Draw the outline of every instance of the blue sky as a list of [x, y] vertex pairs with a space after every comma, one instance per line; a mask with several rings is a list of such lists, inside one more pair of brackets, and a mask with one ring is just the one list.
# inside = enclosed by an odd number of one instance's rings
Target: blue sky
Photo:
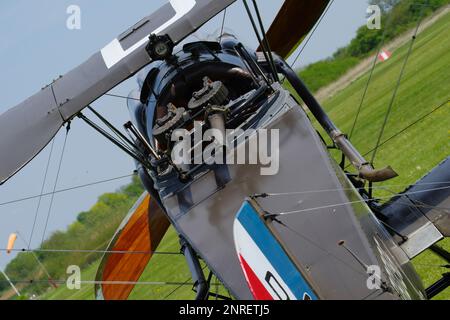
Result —
[[[130, 26], [165, 3], [164, 0], [144, 0], [122, 1], [98, 0], [1, 0], [0, 5], [0, 85], [0, 114], [19, 103], [59, 76], [74, 68]], [[69, 137], [57, 190], [65, 188], [128, 174], [134, 170], [133, 162], [80, 121], [74, 121]], [[299, 66], [330, 56], [336, 49], [347, 44], [354, 35], [358, 27], [365, 23], [367, 0], [335, 0], [327, 16], [302, 54]], [[74, 220], [79, 212], [89, 209], [102, 193], [114, 191], [129, 180], [127, 179], [56, 195], [48, 226], [49, 233], [63, 229]], [[39, 194], [49, 153], [48, 147], [25, 169], [5, 185], [0, 187], [0, 203], [16, 199]], [[19, 231], [27, 241], [30, 236], [38, 200], [30, 200], [16, 204], [0, 206], [0, 248], [5, 246], [10, 232]], [[254, 48], [258, 46], [245, 15], [242, 2], [238, 1], [227, 12], [226, 27], [234, 32], [241, 41]], [[125, 102], [119, 99], [104, 97], [93, 105], [119, 128], [129, 120]], [[56, 138], [54, 151], [50, 166], [50, 171], [44, 192], [52, 192], [65, 132], [61, 131]], [[42, 201], [33, 238], [33, 246], [38, 246], [42, 237], [51, 197], [44, 197]], [[74, 4], [81, 7], [81, 30], [70, 30], [66, 29], [67, 7]], [[260, 1], [260, 8], [267, 27], [275, 16], [283, 0]], [[219, 28], [222, 20], [222, 16], [215, 18], [197, 33], [198, 38], [210, 34]], [[113, 90], [117, 94], [126, 95], [136, 87], [135, 80], [131, 79]], [[0, 268], [13, 258], [0, 251]], [[21, 248], [25, 244], [19, 240], [17, 246]], [[291, 25], [295, 29], [295, 20]]]

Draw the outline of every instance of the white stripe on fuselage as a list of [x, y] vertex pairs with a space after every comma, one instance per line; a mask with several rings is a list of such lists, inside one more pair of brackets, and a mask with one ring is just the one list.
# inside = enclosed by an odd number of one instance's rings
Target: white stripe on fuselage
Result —
[[[108, 69], [112, 68], [116, 64], [143, 45], [147, 43], [149, 35], [145, 37], [125, 51], [117, 38], [115, 39], [101, 50], [102, 57]], [[158, 34], [163, 31], [175, 22], [191, 11], [196, 5], [196, 0], [170, 0], [170, 3], [174, 9], [176, 13], [174, 17], [169, 20], [161, 26], [152, 32], [150, 34]]]
[[236, 220], [234, 224], [234, 236], [237, 250], [239, 254], [241, 254], [261, 282], [275, 300], [279, 300], [278, 296], [267, 282], [265, 279], [268, 272], [271, 272], [286, 292], [291, 300], [297, 300], [296, 297], [282, 278], [259, 248], [258, 246], [250, 236], [238, 220]]

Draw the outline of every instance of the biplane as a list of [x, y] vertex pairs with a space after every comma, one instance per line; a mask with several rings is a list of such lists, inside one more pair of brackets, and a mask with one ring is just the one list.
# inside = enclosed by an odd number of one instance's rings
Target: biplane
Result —
[[[450, 158], [404, 192], [383, 204], [372, 198], [371, 189], [374, 184], [395, 178], [398, 174], [390, 167], [378, 169], [365, 159], [329, 117], [316, 99], [286, 60], [313, 28], [329, 5], [329, 0], [286, 0], [270, 28], [266, 32], [255, 0], [254, 14], [246, 0], [244, 4], [260, 45], [257, 51], [249, 49], [231, 34], [223, 34], [218, 41], [181, 42], [236, 0], [171, 0], [167, 4], [129, 28], [88, 60], [25, 101], [0, 116], [0, 180], [2, 184], [26, 165], [45, 147], [62, 127], [73, 121], [85, 121], [135, 160], [137, 172], [146, 190], [120, 227], [103, 258], [97, 276], [96, 296], [100, 299], [127, 299], [133, 289], [133, 284], [113, 285], [113, 281], [136, 282], [139, 278], [171, 225], [180, 237], [180, 246], [195, 283], [196, 300], [205, 300], [211, 296], [211, 277], [206, 277], [200, 263], [201, 259], [235, 299], [247, 300], [406, 299], [430, 299], [450, 285], [450, 277], [446, 275], [432, 287], [425, 289], [410, 260], [430, 247], [448, 261], [450, 254], [435, 244], [450, 233], [450, 214], [447, 209], [450, 203]], [[113, 131], [110, 135], [82, 113], [85, 108], [122, 82], [137, 75], [139, 90], [131, 92], [128, 102], [130, 121], [124, 125], [127, 134], [114, 127], [101, 115], [92, 109], [96, 116]], [[275, 159], [279, 159], [277, 174], [265, 175], [261, 171], [268, 163], [252, 162], [252, 142], [261, 140], [263, 131], [277, 133], [277, 139], [267, 142]], [[315, 129], [310, 118], [314, 117], [342, 154], [342, 163], [337, 163], [330, 154], [324, 139]], [[224, 160], [240, 152], [246, 161], [242, 164], [196, 158], [196, 148], [208, 149], [211, 158]], [[180, 145], [178, 140], [193, 142], [183, 156], [186, 162], [175, 161], [174, 152]], [[222, 134], [229, 144], [214, 137], [195, 143], [196, 137], [211, 129]], [[301, 99], [295, 98], [284, 84], [289, 83]], [[128, 251], [148, 252], [140, 254], [123, 254]]]

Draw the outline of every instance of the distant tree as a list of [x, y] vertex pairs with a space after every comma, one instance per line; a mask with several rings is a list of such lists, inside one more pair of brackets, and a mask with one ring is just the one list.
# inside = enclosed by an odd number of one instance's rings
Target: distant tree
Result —
[[371, 5], [377, 5], [381, 8], [383, 13], [385, 13], [392, 9], [394, 6], [400, 2], [400, 0], [370, 0], [369, 3]]
[[9, 286], [9, 285], [6, 279], [3, 275], [4, 274], [0, 273], [0, 293], [1, 293], [10, 287]]

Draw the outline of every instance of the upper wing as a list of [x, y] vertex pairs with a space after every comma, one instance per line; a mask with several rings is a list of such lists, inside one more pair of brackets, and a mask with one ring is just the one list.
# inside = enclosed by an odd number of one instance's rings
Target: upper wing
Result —
[[36, 94], [12, 109], [0, 116], [0, 184], [2, 184], [35, 157], [49, 142], [56, 134], [63, 124], [81, 111], [88, 105], [150, 63], [151, 59], [145, 49], [150, 34], [167, 34], [176, 45], [178, 43], [236, 0], [170, 0], [170, 2], [123, 33], [85, 62]]
[[267, 33], [267, 38], [272, 50], [284, 58], [287, 58], [300, 44], [321, 17], [330, 1], [328, 0], [286, 0], [281, 9]]

